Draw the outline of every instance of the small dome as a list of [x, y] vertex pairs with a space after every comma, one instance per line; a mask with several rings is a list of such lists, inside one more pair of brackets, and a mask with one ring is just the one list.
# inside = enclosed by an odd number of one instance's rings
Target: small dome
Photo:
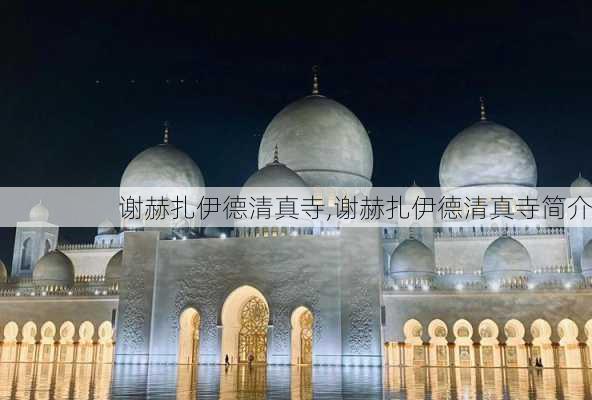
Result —
[[502, 236], [492, 242], [485, 251], [483, 263], [483, 274], [499, 274], [503, 275], [509, 272], [516, 272], [522, 275], [529, 273], [532, 269], [531, 258], [526, 248], [518, 241], [508, 236]]
[[285, 165], [279, 162], [277, 148], [276, 148], [274, 160], [262, 168], [257, 171], [245, 182], [244, 187], [246, 188], [269, 187], [308, 187], [301, 177]]
[[105, 281], [119, 281], [122, 273], [122, 264], [123, 250], [120, 250], [112, 256], [109, 260], [106, 267], [105, 272]]
[[263, 168], [274, 160], [274, 147], [278, 145], [282, 152], [282, 161], [289, 168], [301, 176], [308, 186], [327, 187], [370, 187], [373, 164], [373, 156], [371, 143], [365, 128], [356, 116], [342, 104], [320, 95], [312, 95], [293, 102], [278, 113], [269, 124], [260, 143], [258, 162], [259, 168]]
[[0, 260], [0, 284], [5, 283], [7, 282], [8, 276], [7, 268], [6, 267], [2, 260]]
[[114, 225], [111, 221], [107, 219], [100, 223], [97, 230], [98, 235], [116, 234], [117, 233]]
[[426, 273], [433, 274], [435, 271], [435, 263], [433, 251], [420, 241], [415, 239], [406, 239], [393, 251], [390, 262], [390, 274], [417, 273]]
[[587, 179], [583, 177], [580, 172], [578, 177], [571, 183], [570, 188], [570, 195], [573, 197], [590, 197], [592, 193], [592, 183]]
[[422, 188], [417, 185], [416, 186], [415, 180], [412, 185], [406, 190], [404, 197], [405, 204], [410, 205], [415, 204], [418, 198], [423, 198], [425, 197], [425, 193]]
[[529, 147], [516, 132], [502, 125], [486, 120], [482, 120], [461, 131], [448, 145], [441, 159], [439, 174], [440, 183], [441, 187], [453, 188], [488, 185], [493, 186], [518, 186], [535, 187], [537, 182], [537, 169], [535, 159]]
[[43, 205], [41, 201], [39, 203], [32, 207], [29, 213], [29, 220], [35, 222], [47, 222], [49, 218], [49, 212], [47, 208]]
[[36, 284], [47, 285], [71, 286], [74, 282], [74, 267], [70, 259], [65, 254], [58, 250], [55, 250], [48, 253], [38, 261], [33, 271], [33, 279]]

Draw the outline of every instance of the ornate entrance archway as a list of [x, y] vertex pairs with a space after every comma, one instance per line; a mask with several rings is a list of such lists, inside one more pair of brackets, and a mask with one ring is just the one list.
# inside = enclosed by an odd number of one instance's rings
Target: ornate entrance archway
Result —
[[221, 318], [222, 326], [222, 338], [220, 358], [223, 364], [226, 360], [226, 355], [230, 364], [247, 363], [252, 355], [252, 362], [261, 364], [267, 362], [267, 337], [270, 313], [267, 301], [260, 291], [251, 286], [242, 286], [232, 292], [227, 298], [222, 308]]

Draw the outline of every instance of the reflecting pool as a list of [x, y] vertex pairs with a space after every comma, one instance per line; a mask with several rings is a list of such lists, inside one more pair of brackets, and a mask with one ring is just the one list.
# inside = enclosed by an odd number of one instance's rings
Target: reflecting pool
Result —
[[592, 369], [558, 369], [486, 368], [404, 367], [375, 368], [367, 367], [324, 367], [252, 366], [233, 366], [229, 368], [208, 365], [190, 366], [156, 365], [152, 366], [134, 365], [28, 363], [0, 363], [0, 399], [100, 399], [119, 398], [222, 399], [226, 400], [243, 399], [425, 399], [591, 399]]

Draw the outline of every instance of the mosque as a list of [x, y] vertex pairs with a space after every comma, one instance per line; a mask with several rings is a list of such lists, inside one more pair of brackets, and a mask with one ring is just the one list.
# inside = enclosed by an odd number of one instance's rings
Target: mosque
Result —
[[[100, 225], [92, 244], [60, 244], [59, 227], [51, 223], [49, 210], [41, 202], [31, 209], [28, 221], [17, 223], [11, 272], [0, 262], [0, 361], [215, 364], [229, 363], [344, 365], [383, 365], [526, 366], [540, 360], [544, 367], [592, 367], [592, 233], [583, 228], [550, 228], [536, 220], [531, 226], [494, 225], [426, 228], [415, 227], [316, 229], [256, 228], [230, 231], [183, 226], [165, 232], [153, 229], [119, 229], [107, 221]], [[362, 123], [347, 107], [320, 94], [315, 76], [312, 94], [288, 105], [271, 120], [259, 145], [258, 169], [244, 184], [248, 187], [371, 187], [373, 164], [372, 144]], [[515, 131], [487, 119], [483, 108], [481, 118], [452, 139], [442, 155], [439, 173], [440, 185], [448, 190], [477, 190], [502, 184], [520, 192], [537, 190], [537, 166], [531, 150]], [[120, 187], [205, 187], [204, 175], [190, 155], [170, 143], [167, 129], [163, 143], [144, 150], [131, 161], [123, 173]], [[571, 185], [571, 195], [577, 197], [592, 187], [590, 182], [580, 175]], [[409, 205], [424, 192], [415, 183], [404, 196]]]

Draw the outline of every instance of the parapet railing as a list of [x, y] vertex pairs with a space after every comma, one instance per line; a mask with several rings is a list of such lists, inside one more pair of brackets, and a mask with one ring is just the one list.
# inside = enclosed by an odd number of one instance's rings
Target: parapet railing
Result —
[[[560, 274], [571, 273], [576, 273], [573, 265], [569, 264], [565, 265], [556, 265], [538, 266], [533, 268], [532, 273], [537, 274], [541, 274], [556, 273]], [[482, 275], [482, 269], [473, 269], [466, 271], [462, 268], [446, 267], [436, 267], [436, 274], [441, 276], [446, 275]]]
[[510, 228], [476, 228], [468, 227], [461, 230], [439, 230], [435, 232], [434, 239], [441, 239], [466, 238], [495, 237], [504, 235], [511, 236], [546, 235], [565, 235], [565, 228], [561, 227], [542, 227]]
[[40, 285], [31, 278], [27, 278], [9, 281], [7, 284], [0, 284], [0, 297], [17, 297], [56, 296], [60, 297], [73, 296], [105, 296], [118, 295], [119, 286], [118, 282], [108, 282], [101, 276], [80, 276], [75, 278], [74, 285], [70, 286], [58, 285]]
[[571, 273], [571, 277], [566, 273], [563, 275], [552, 275], [544, 278], [544, 280], [535, 279], [531, 279], [527, 276], [508, 278], [504, 278], [494, 282], [487, 281], [480, 276], [474, 274], [464, 275], [460, 275], [440, 276], [432, 281], [426, 282], [410, 280], [406, 281], [402, 280], [395, 280], [389, 277], [386, 278], [383, 284], [383, 290], [388, 291], [448, 291], [452, 290], [461, 291], [498, 291], [521, 290], [559, 290], [592, 289], [592, 277], [583, 277], [577, 273]]
[[118, 249], [122, 248], [121, 243], [117, 242], [112, 243], [89, 243], [67, 244], [58, 244], [57, 248], [60, 250], [66, 250], [64, 251], [73, 250], [79, 250], [102, 249]]

